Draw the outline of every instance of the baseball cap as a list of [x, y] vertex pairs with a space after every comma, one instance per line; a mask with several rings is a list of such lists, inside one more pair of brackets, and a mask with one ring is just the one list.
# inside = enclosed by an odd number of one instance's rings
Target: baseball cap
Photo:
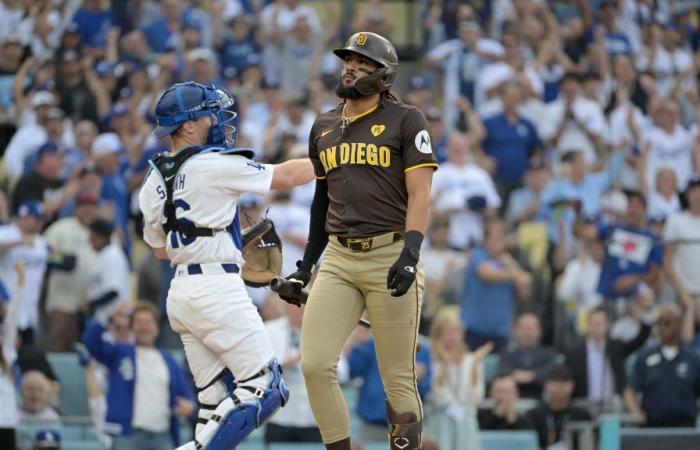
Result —
[[95, 71], [98, 76], [102, 77], [111, 76], [115, 76], [115, 69], [114, 65], [108, 62], [103, 60], [98, 62], [95, 66]]
[[91, 192], [86, 191], [79, 193], [76, 197], [76, 206], [89, 205], [97, 205], [98, 199], [96, 195]]
[[28, 217], [32, 217], [39, 218], [44, 216], [44, 210], [43, 206], [39, 201], [33, 200], [29, 200], [22, 203], [17, 210], [17, 217], [23, 218]]
[[263, 89], [279, 89], [280, 85], [278, 81], [274, 79], [270, 79], [266, 77], [265, 77], [261, 80], [260, 84], [260, 88]]
[[89, 162], [80, 169], [79, 174], [78, 172], [79, 177], [83, 177], [91, 173], [101, 175], [101, 171], [100, 170], [94, 162]]
[[7, 35], [6, 35], [4, 39], [2, 41], [2, 45], [15, 44], [22, 45], [22, 40], [19, 34], [15, 33], [11, 33]]
[[481, 28], [481, 24], [480, 23], [477, 19], [473, 18], [471, 19], [462, 21], [458, 23], [459, 28], [463, 28], [467, 29], [468, 28]]
[[563, 365], [557, 365], [552, 367], [547, 374], [546, 381], [574, 381], [573, 377], [570, 371], [567, 366]]
[[64, 111], [59, 108], [54, 107], [49, 110], [47, 114], [47, 118], [49, 119], [56, 120], [62, 120], [66, 117]]
[[103, 219], [97, 219], [92, 222], [89, 226], [90, 231], [101, 237], [106, 238], [110, 238], [114, 231], [114, 227], [112, 223]]
[[72, 50], [67, 50], [69, 51], [64, 52], [61, 57], [61, 61], [65, 63], [66, 62], [77, 62], [79, 59], [78, 53]]
[[413, 90], [432, 89], [432, 83], [429, 79], [421, 75], [417, 75], [412, 77], [409, 83], [409, 89]]
[[125, 116], [129, 114], [129, 109], [126, 104], [121, 102], [116, 102], [110, 109], [108, 113], [106, 119], [106, 123], [117, 117]]
[[201, 47], [194, 49], [189, 53], [187, 57], [188, 61], [193, 62], [199, 60], [205, 60], [211, 63], [216, 63], [217, 59], [216, 56], [212, 50], [204, 47]]
[[51, 92], [44, 90], [35, 93], [32, 97], [31, 104], [32, 108], [36, 108], [42, 106], [49, 105], [53, 105], [55, 101], [55, 97]]
[[117, 153], [123, 150], [123, 146], [117, 134], [112, 132], [106, 132], [108, 133], [103, 133], [97, 136], [92, 146], [92, 152], [93, 156], [99, 156], [108, 154]]
[[60, 434], [56, 430], [48, 429], [44, 429], [46, 430], [41, 430], [36, 433], [35, 442], [35, 448], [46, 449], [60, 449]]
[[77, 23], [73, 21], [71, 21], [71, 22], [67, 24], [64, 30], [65, 33], [73, 33], [78, 34], [79, 32], [79, 27]]
[[432, 121], [439, 120], [441, 119], [441, 115], [439, 109], [433, 106], [432, 106], [427, 109], [427, 110], [425, 115], [427, 120]]
[[44, 155], [50, 154], [59, 153], [61, 150], [57, 144], [52, 141], [48, 141], [38, 148], [37, 153], [37, 159], [40, 160]]

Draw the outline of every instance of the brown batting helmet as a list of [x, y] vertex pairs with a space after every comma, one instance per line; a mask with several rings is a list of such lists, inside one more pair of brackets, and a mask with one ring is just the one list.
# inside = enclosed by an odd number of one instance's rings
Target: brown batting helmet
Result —
[[372, 74], [355, 80], [354, 87], [363, 95], [370, 95], [389, 90], [395, 79], [398, 69], [398, 60], [396, 52], [390, 41], [380, 35], [370, 32], [359, 32], [352, 35], [347, 41], [344, 47], [340, 48], [334, 49], [334, 53], [339, 57], [344, 59], [348, 53], [356, 53], [365, 57], [373, 61], [381, 67]]

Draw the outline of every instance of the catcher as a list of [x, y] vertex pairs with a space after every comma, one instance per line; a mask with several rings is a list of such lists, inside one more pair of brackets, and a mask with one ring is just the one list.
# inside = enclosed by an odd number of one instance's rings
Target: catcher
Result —
[[[314, 178], [312, 165], [308, 159], [291, 160], [277, 165], [259, 164], [252, 160], [253, 151], [235, 147], [235, 112], [229, 110], [234, 101], [229, 94], [217, 88], [189, 82], [174, 85], [162, 94], [154, 108], [157, 120], [156, 137], [169, 139], [171, 152], [154, 158], [139, 195], [140, 208], [144, 217], [144, 238], [158, 258], [170, 260], [176, 271], [167, 297], [167, 311], [172, 328], [180, 334], [188, 362], [197, 387], [200, 409], [194, 440], [179, 449], [231, 450], [286, 402], [289, 394], [261, 319], [246, 292], [241, 274], [243, 245], [237, 209], [238, 197], [245, 192], [263, 194], [272, 189], [286, 189], [307, 183]], [[249, 236], [249, 247], [258, 251], [270, 245], [274, 230], [266, 224], [259, 227], [263, 239]]]

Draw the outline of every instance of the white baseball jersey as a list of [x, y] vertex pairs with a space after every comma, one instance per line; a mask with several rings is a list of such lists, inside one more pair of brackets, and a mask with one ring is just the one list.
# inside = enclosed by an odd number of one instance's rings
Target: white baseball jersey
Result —
[[[14, 263], [20, 260], [24, 262], [26, 274], [22, 302], [18, 311], [17, 326], [21, 329], [38, 326], [38, 310], [42, 284], [47, 265], [48, 253], [48, 247], [41, 235], [35, 234], [33, 245], [19, 244], [0, 254], [0, 277], [12, 296], [16, 290], [17, 283]], [[4, 244], [18, 241], [22, 239], [22, 234], [19, 228], [14, 224], [7, 224], [0, 227], [0, 243]]]
[[180, 233], [164, 232], [162, 226], [166, 220], [163, 209], [166, 198], [166, 186], [158, 171], [151, 169], [139, 193], [139, 204], [144, 217], [144, 240], [153, 248], [165, 247], [172, 265], [212, 263], [231, 263], [242, 264], [240, 228], [237, 205], [240, 195], [245, 192], [264, 194], [268, 192], [271, 186], [273, 170], [271, 165], [261, 164], [236, 154], [225, 154], [205, 150], [185, 160], [175, 177], [173, 188], [173, 201], [178, 221], [189, 221], [197, 227], [214, 229], [214, 235], [210, 237], [184, 236]]
[[118, 296], [116, 300], [121, 301], [129, 300], [130, 274], [130, 269], [128, 260], [124, 252], [119, 244], [113, 242], [97, 252], [93, 263], [93, 267], [90, 277], [88, 292], [89, 301], [93, 301], [112, 291], [117, 292]]

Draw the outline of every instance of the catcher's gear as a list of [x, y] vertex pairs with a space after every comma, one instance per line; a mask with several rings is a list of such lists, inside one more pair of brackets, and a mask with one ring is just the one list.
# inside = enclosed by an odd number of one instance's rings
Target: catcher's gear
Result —
[[362, 95], [370, 95], [389, 90], [395, 80], [398, 69], [398, 58], [394, 47], [389, 40], [375, 33], [369, 32], [360, 32], [352, 35], [347, 41], [344, 47], [333, 49], [334, 53], [339, 57], [344, 59], [348, 53], [356, 53], [366, 57], [378, 64], [380, 68], [370, 75], [356, 79], [353, 85]]
[[[198, 237], [211, 237], [216, 230], [210, 228], [198, 227], [192, 222], [184, 218], [177, 219], [177, 213], [176, 203], [173, 199], [174, 184], [180, 169], [189, 159], [201, 153], [214, 152], [230, 155], [239, 155], [251, 160], [254, 155], [253, 150], [242, 148], [210, 147], [190, 146], [181, 150], [175, 155], [166, 152], [160, 153], [149, 160], [150, 169], [159, 173], [165, 185], [166, 191], [166, 199], [164, 203], [163, 210], [166, 221], [163, 225], [163, 229], [167, 236], [168, 232], [179, 233], [181, 242], [186, 245], [192, 242]], [[228, 226], [225, 230], [232, 233], [232, 227]]]
[[[273, 359], [265, 369], [250, 378], [238, 381], [236, 390], [220, 402], [210, 417], [208, 422], [198, 435], [196, 440], [178, 448], [184, 450], [229, 450], [233, 449], [251, 433], [265, 422], [281, 407], [287, 403], [289, 396], [289, 391], [282, 377], [282, 370], [277, 360]], [[245, 384], [260, 376], [269, 376], [269, 381], [265, 389]], [[236, 392], [240, 390], [246, 390], [254, 395], [253, 401], [241, 400]]]
[[242, 278], [247, 285], [253, 287], [262, 287], [269, 286], [272, 279], [280, 274], [282, 266], [282, 243], [275, 229], [273, 222], [269, 219], [264, 219], [256, 224], [243, 230], [242, 235], [243, 247], [242, 254], [245, 261], [242, 272]]
[[231, 148], [235, 147], [237, 114], [233, 109], [234, 103], [233, 97], [223, 89], [213, 86], [207, 86], [192, 81], [188, 82], [175, 84], [163, 93], [156, 104], [155, 111], [157, 126], [154, 133], [157, 138], [163, 138], [174, 132], [185, 122], [208, 116], [215, 116], [210, 129], [207, 144]]

